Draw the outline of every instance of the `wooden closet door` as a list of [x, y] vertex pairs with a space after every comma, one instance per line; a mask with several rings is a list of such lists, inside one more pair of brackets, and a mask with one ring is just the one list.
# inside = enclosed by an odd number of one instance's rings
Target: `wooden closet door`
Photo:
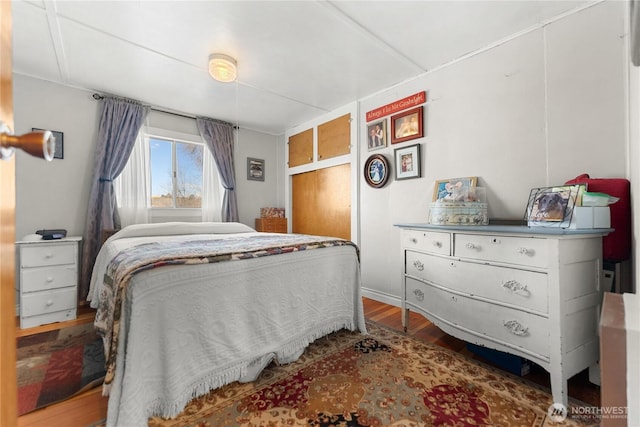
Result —
[[294, 175], [292, 179], [292, 229], [293, 233], [310, 234], [351, 239], [351, 196], [350, 179], [351, 169], [349, 163]]

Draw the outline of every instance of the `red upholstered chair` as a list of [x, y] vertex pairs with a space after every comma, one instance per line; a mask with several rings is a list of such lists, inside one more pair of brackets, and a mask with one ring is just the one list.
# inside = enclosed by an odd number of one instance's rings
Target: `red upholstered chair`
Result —
[[620, 199], [615, 203], [610, 205], [611, 223], [611, 228], [616, 230], [603, 238], [603, 257], [605, 261], [618, 262], [630, 259], [631, 255], [631, 214], [630, 183], [627, 179], [619, 178], [592, 178], [587, 174], [582, 174], [571, 180], [566, 182], [566, 184], [587, 184], [587, 191], [604, 193]]

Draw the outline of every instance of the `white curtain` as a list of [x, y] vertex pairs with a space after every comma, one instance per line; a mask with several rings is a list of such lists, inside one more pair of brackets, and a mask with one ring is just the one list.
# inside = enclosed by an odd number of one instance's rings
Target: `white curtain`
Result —
[[221, 211], [224, 192], [214, 158], [209, 150], [204, 147], [203, 154], [203, 177], [202, 200], [202, 222], [218, 222], [222, 221], [222, 216]]
[[149, 173], [150, 168], [149, 157], [149, 143], [148, 138], [143, 137], [143, 132], [140, 132], [138, 136], [128, 162], [121, 174], [114, 180], [114, 184], [121, 224], [122, 227], [134, 224], [149, 223], [150, 184]]

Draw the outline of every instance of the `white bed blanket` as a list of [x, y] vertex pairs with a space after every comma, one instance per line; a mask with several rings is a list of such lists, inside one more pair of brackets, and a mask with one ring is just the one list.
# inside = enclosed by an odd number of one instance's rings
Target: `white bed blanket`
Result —
[[[115, 375], [109, 397], [107, 426], [146, 426], [149, 415], [176, 416], [191, 399], [223, 385], [238, 380], [251, 382], [274, 357], [280, 364], [297, 360], [309, 343], [329, 333], [343, 328], [366, 332], [360, 289], [360, 271], [356, 249], [351, 246], [338, 246], [329, 248], [219, 263], [185, 266], [168, 266], [140, 272], [132, 278], [123, 304]], [[134, 240], [148, 238], [137, 235]]]

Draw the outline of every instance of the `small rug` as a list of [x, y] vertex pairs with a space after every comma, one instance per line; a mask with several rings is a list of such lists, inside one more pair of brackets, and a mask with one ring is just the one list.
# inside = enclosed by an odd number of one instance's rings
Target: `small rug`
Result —
[[105, 375], [105, 362], [101, 338], [94, 330], [92, 322], [60, 329], [17, 338], [18, 416], [66, 399], [100, 384]]
[[572, 411], [580, 402], [572, 401], [566, 413], [553, 407], [550, 392], [504, 372], [469, 359], [464, 356], [432, 344], [425, 343], [368, 321], [369, 335], [340, 331], [312, 343], [297, 362], [283, 366], [272, 364], [252, 383], [232, 383], [191, 401], [180, 415], [172, 420], [154, 417], [149, 420], [149, 427], [197, 426], [202, 427], [243, 426], [351, 426], [509, 426], [598, 425], [598, 420], [584, 415], [585, 410]]

